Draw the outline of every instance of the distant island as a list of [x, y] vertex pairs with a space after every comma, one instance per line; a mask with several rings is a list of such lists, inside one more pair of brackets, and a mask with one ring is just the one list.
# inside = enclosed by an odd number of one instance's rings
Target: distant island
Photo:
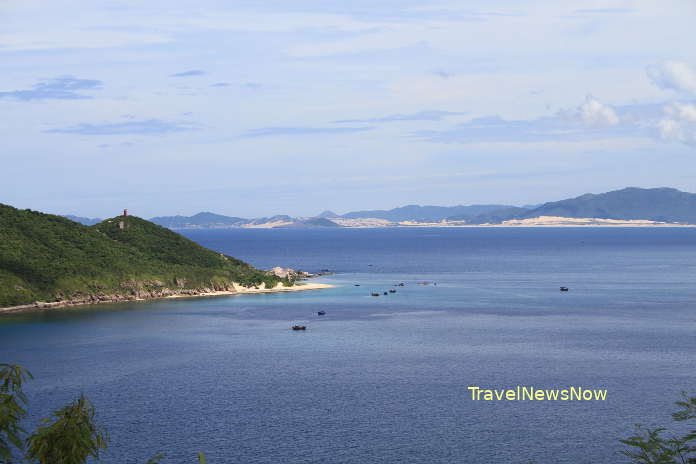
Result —
[[14, 310], [117, 301], [126, 301], [166, 297], [299, 290], [323, 287], [319, 284], [298, 285], [287, 275], [259, 270], [240, 260], [205, 248], [166, 228], [137, 217], [124, 215], [101, 221], [91, 226], [86, 226], [63, 217], [29, 210], [20, 210], [0, 203], [0, 309], [9, 307]]
[[[388, 210], [369, 210], [349, 212], [341, 215], [327, 210], [314, 217], [300, 218], [281, 215], [251, 219], [231, 217], [203, 211], [193, 216], [165, 216], [151, 218], [153, 223], [172, 229], [249, 228], [341, 228], [420, 227], [480, 227], [485, 226], [510, 227], [561, 226], [668, 226], [696, 224], [696, 195], [671, 188], [657, 188], [647, 189], [631, 187], [599, 194], [586, 194], [575, 198], [524, 207], [496, 204], [460, 206], [428, 206], [410, 205]], [[100, 221], [95, 219], [65, 216], [75, 221], [90, 225]]]

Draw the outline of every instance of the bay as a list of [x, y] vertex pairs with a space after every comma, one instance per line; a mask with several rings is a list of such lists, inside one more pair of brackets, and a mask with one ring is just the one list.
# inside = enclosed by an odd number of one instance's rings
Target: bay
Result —
[[[318, 279], [337, 287], [312, 292], [181, 299], [84, 307], [0, 317], [0, 361], [23, 364], [37, 377], [28, 386], [32, 412], [27, 421], [30, 426], [83, 391], [96, 403], [99, 421], [109, 428], [112, 442], [101, 463], [145, 462], [148, 457], [164, 451], [171, 463], [194, 462], [197, 451], [205, 451], [210, 463], [370, 463], [374, 462], [483, 463], [498, 462], [577, 463], [624, 462], [618, 440], [631, 434], [633, 423], [668, 424], [680, 391], [696, 392], [696, 230], [687, 228], [425, 228], [421, 229], [197, 230], [183, 232], [191, 239], [266, 269], [277, 265], [315, 271], [328, 268], [336, 274]], [[543, 388], [585, 387], [607, 389], [607, 401], [473, 401], [467, 386], [502, 389], [519, 385]], [[296, 321], [308, 325], [304, 334], [288, 329]]]

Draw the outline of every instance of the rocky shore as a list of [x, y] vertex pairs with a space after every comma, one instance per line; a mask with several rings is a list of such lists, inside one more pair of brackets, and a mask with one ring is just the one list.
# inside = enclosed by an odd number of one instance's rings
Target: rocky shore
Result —
[[331, 275], [334, 273], [327, 269], [324, 269], [317, 273], [312, 273], [300, 270], [296, 270], [289, 268], [284, 268], [277, 266], [268, 271], [267, 270], [267, 274], [276, 276], [282, 278], [286, 278], [293, 282], [327, 275]]

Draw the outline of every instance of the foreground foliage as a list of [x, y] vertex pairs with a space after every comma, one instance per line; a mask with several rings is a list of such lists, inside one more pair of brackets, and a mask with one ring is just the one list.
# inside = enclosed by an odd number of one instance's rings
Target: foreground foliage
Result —
[[41, 426], [27, 440], [28, 447], [27, 456], [41, 464], [61, 463], [66, 464], [82, 464], [90, 457], [98, 458], [101, 451], [107, 449], [108, 436], [104, 428], [94, 424], [95, 411], [93, 406], [85, 396], [81, 395], [73, 403], [53, 412], [53, 419], [44, 419]]
[[283, 281], [239, 260], [207, 249], [174, 232], [137, 217], [121, 216], [88, 227], [58, 216], [23, 210], [0, 204], [0, 307], [27, 304], [37, 301], [56, 301], [113, 295], [128, 297], [160, 292], [170, 289], [178, 291], [189, 289], [228, 289], [233, 281], [247, 286], [265, 283], [268, 287]]
[[[81, 395], [70, 404], [53, 412], [52, 418], [43, 419], [35, 432], [25, 439], [22, 437], [27, 433], [18, 425], [26, 413], [27, 398], [23, 392], [23, 384], [33, 377], [27, 370], [19, 366], [10, 364], [0, 364], [0, 464], [7, 464], [23, 462], [42, 464], [85, 464], [90, 457], [98, 460], [102, 451], [107, 450], [109, 438], [106, 429], [102, 426], [95, 424], [95, 408], [85, 396]], [[149, 459], [146, 464], [158, 464], [165, 455], [161, 454]], [[206, 464], [205, 456], [202, 452], [198, 454], [199, 464]]]
[[19, 426], [19, 422], [26, 413], [24, 407], [27, 403], [27, 399], [22, 390], [23, 384], [26, 380], [32, 378], [29, 372], [16, 365], [4, 364], [0, 364], [0, 463], [7, 462], [12, 462], [12, 447], [18, 448], [22, 448], [23, 444], [21, 436], [25, 431]]
[[[621, 442], [629, 447], [622, 453], [629, 457], [634, 464], [696, 464], [696, 427], [682, 435], [676, 435], [666, 436], [667, 428], [649, 429], [637, 424], [634, 434]], [[683, 392], [683, 399], [675, 403], [680, 409], [671, 416], [676, 423], [689, 423], [689, 428], [696, 425], [696, 396], [690, 397]]]

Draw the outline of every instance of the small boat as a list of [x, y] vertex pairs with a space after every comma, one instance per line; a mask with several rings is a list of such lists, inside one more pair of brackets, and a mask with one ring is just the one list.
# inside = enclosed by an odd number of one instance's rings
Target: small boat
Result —
[[570, 290], [569, 289], [568, 287], [562, 287], [564, 286], [560, 287], [560, 291], [562, 292], [566, 292]]
[[396, 290], [395, 289], [391, 289], [390, 288], [389, 293], [396, 293]]
[[370, 294], [372, 295], [370, 296], [376, 296], [374, 297], [379, 296], [380, 296], [380, 294], [375, 292], [374, 292]]
[[397, 285], [401, 287], [405, 286], [406, 285], [402, 282]]
[[384, 293], [383, 291], [383, 295], [388, 295], [388, 292], [385, 291]]
[[298, 331], [302, 330], [302, 331], [306, 330], [306, 326], [302, 325], [293, 325], [291, 330]]
[[354, 284], [354, 286], [358, 287], [361, 285], [359, 284]]
[[326, 314], [326, 312], [322, 310], [320, 311], [319, 312], [318, 310], [317, 315], [322, 316]]

